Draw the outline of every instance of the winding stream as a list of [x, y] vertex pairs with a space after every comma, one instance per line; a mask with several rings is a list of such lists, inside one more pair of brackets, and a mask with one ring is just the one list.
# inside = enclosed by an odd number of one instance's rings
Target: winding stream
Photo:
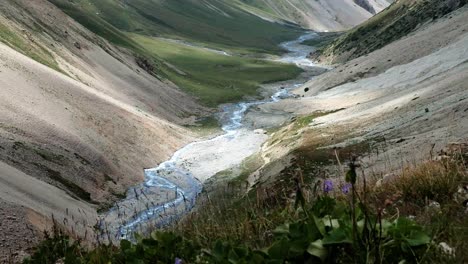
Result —
[[[145, 176], [144, 183], [129, 189], [126, 198], [115, 204], [102, 221], [101, 226], [111, 235], [111, 239], [131, 238], [131, 234], [147, 230], [152, 227], [160, 227], [177, 220], [184, 214], [193, 208], [196, 199], [202, 189], [202, 183], [220, 171], [231, 168], [241, 163], [244, 159], [258, 151], [268, 136], [254, 132], [252, 128], [243, 125], [243, 118], [250, 107], [266, 103], [277, 102], [289, 96], [289, 90], [303, 84], [296, 83], [288, 87], [282, 87], [268, 99], [224, 105], [219, 114], [222, 125], [223, 135], [207, 140], [192, 143], [187, 145], [176, 152], [171, 159], [162, 163], [158, 167], [144, 170]], [[296, 64], [306, 70], [308, 67], [315, 66], [306, 56], [315, 48], [299, 44], [305, 40], [317, 37], [316, 33], [309, 33], [293, 41], [286, 42], [280, 45], [289, 52], [279, 59], [279, 61]]]

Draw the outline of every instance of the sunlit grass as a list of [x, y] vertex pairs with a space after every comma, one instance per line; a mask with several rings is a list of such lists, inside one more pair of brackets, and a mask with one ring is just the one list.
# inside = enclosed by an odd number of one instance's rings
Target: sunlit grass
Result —
[[257, 59], [234, 56], [227, 56], [220, 54], [201, 48], [188, 46], [183, 44], [157, 38], [148, 37], [140, 35], [131, 34], [132, 39], [141, 45], [155, 56], [162, 59], [168, 63], [165, 68], [165, 73], [170, 80], [189, 93], [199, 98], [202, 103], [209, 106], [215, 106], [223, 103], [232, 102], [240, 100], [246, 96], [256, 96], [257, 90], [261, 84], [291, 79], [298, 75], [302, 70], [293, 65], [286, 64]]

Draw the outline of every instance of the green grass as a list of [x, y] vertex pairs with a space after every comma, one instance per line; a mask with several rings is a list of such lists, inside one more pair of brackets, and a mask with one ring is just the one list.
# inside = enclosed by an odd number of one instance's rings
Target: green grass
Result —
[[62, 72], [57, 62], [54, 57], [49, 51], [39, 44], [33, 42], [18, 34], [11, 30], [4, 24], [0, 23], [0, 42], [2, 42], [19, 52], [37, 61], [38, 62], [58, 71]]
[[320, 33], [320, 37], [307, 40], [303, 42], [302, 43], [302, 44], [314, 47], [319, 48], [323, 47], [329, 44], [343, 33]]
[[249, 176], [263, 165], [264, 161], [262, 158], [260, 153], [257, 153], [253, 155], [246, 158], [240, 165], [241, 171], [239, 175], [234, 181], [240, 182], [244, 182], [247, 181]]
[[[240, 100], [245, 96], [255, 96], [260, 84], [295, 78], [300, 71], [298, 67], [249, 58], [267, 54], [283, 52], [278, 44], [283, 41], [295, 38], [304, 31], [296, 27], [286, 26], [266, 21], [243, 10], [227, 1], [209, 0], [205, 2], [176, 0], [172, 1], [146, 0], [129, 1], [124, 4], [109, 0], [98, 1], [78, 0], [71, 1], [59, 0], [49, 0], [66, 13], [91, 31], [117, 45], [131, 50], [139, 58], [148, 59], [155, 66], [151, 74], [168, 79], [192, 95], [199, 98], [201, 103], [208, 106], [216, 106], [222, 103], [232, 102]], [[241, 56], [226, 57], [205, 50], [167, 42], [150, 36], [160, 36], [188, 41], [203, 46], [230, 51]]]
[[295, 117], [292, 122], [288, 125], [272, 131], [272, 136], [267, 140], [267, 145], [271, 146], [276, 144], [280, 144], [284, 146], [290, 147], [294, 144], [298, 142], [301, 137], [301, 135], [305, 128], [309, 126], [316, 118], [328, 115], [342, 110], [344, 109], [337, 109], [330, 111], [323, 111], [325, 112], [319, 111], [315, 112], [309, 115], [304, 115]]
[[[250, 191], [236, 181], [219, 181], [217, 187], [198, 196], [198, 209], [189, 214], [170, 231], [154, 232], [147, 236], [138, 236], [134, 244], [124, 241], [117, 247], [100, 244], [90, 251], [55, 229], [54, 236], [46, 236], [46, 240], [39, 245], [33, 255], [24, 263], [53, 263], [62, 258], [71, 263], [126, 263], [137, 260], [141, 263], [170, 263], [178, 257], [189, 263], [268, 263], [273, 259], [277, 263], [378, 263], [409, 263], [466, 263], [467, 223], [462, 202], [453, 199], [458, 187], [467, 184], [466, 156], [453, 155], [450, 160], [424, 163], [413, 168], [403, 169], [400, 177], [379, 187], [366, 176], [354, 167], [350, 167], [360, 180], [352, 186], [353, 193], [343, 193], [336, 182], [330, 193], [322, 189], [324, 179], [335, 179], [343, 176], [338, 173], [331, 178], [329, 169], [321, 167], [313, 169], [313, 173], [301, 165], [300, 158], [279, 174], [275, 182], [255, 184]], [[455, 249], [455, 255], [451, 257], [442, 253], [436, 246], [443, 241]], [[427, 209], [428, 197], [436, 198], [441, 205], [440, 209]], [[414, 221], [406, 218], [409, 214], [415, 216]], [[362, 177], [367, 177], [367, 184], [363, 184]]]
[[153, 38], [135, 34], [131, 34], [132, 39], [141, 45], [153, 55], [169, 63], [164, 70], [165, 75], [172, 81], [187, 92], [199, 98], [202, 103], [208, 106], [216, 106], [223, 103], [232, 102], [240, 100], [245, 96], [256, 96], [258, 88], [260, 84], [284, 80], [291, 79], [298, 75], [302, 71], [295, 66], [258, 59], [221, 55], [199, 48], [192, 47], [156, 38]]
[[[265, 16], [275, 18], [281, 20], [281, 19], [294, 20], [295, 12], [294, 8], [291, 8], [291, 1], [281, 0], [270, 1], [268, 0], [235, 0], [239, 6], [251, 12]], [[292, 4], [295, 5], [297, 8], [297, 4]]]
[[[314, 162], [309, 158], [317, 155], [313, 153], [308, 157], [298, 156], [292, 166], [282, 171], [272, 183], [258, 183], [245, 196], [245, 187], [235, 185], [233, 181], [219, 181], [219, 186], [215, 187], [208, 193], [204, 193], [200, 198], [198, 210], [189, 215], [174, 229], [186, 237], [193, 239], [207, 248], [218, 240], [228, 241], [234, 244], [245, 245], [260, 248], [267, 246], [272, 240], [272, 229], [284, 222], [293, 222], [302, 217], [294, 208], [290, 197], [298, 197], [293, 195], [297, 190], [295, 179], [303, 183], [304, 192], [307, 202], [316, 199], [317, 195], [321, 195], [321, 185], [317, 175], [323, 175], [327, 169], [322, 166], [314, 165], [313, 167], [304, 165], [303, 161]], [[416, 220], [434, 240], [435, 245], [430, 246], [427, 252], [422, 252], [422, 263], [464, 263], [468, 257], [463, 249], [466, 245], [467, 231], [467, 222], [463, 215], [465, 209], [462, 204], [463, 198], [458, 202], [453, 201], [452, 197], [459, 187], [467, 184], [466, 163], [442, 161], [422, 164], [410, 169], [405, 169], [401, 177], [380, 187], [375, 187], [373, 183], [368, 181], [368, 186], [359, 186], [356, 191], [358, 196], [367, 198], [367, 208], [372, 212], [379, 212], [388, 201], [392, 203], [386, 206], [387, 213], [384, 218], [391, 219], [395, 217], [412, 215], [416, 216]], [[445, 240], [451, 246], [456, 248], [456, 259], [448, 258], [437, 251], [435, 244]], [[436, 198], [441, 205], [441, 212], [427, 210], [428, 199]], [[335, 192], [330, 195], [336, 195], [337, 199], [349, 201], [349, 197], [344, 197], [337, 185]], [[346, 153], [341, 153], [340, 157], [347, 157]], [[335, 174], [332, 178], [343, 177]], [[359, 171], [359, 177], [365, 177]], [[303, 172], [298, 174], [299, 170]]]
[[145, 53], [144, 49], [136, 43], [130, 39], [127, 35], [111, 24], [97, 15], [94, 6], [89, 3], [82, 6], [65, 1], [61, 0], [51, 0], [51, 2], [61, 9], [68, 15], [92, 32], [98, 35], [114, 44], [131, 50], [138, 54], [144, 55]]
[[[278, 53], [282, 51], [278, 46], [280, 42], [297, 37], [304, 32], [299, 28], [291, 25], [287, 26], [276, 23], [269, 22], [245, 11], [229, 1], [210, 0], [202, 1], [173, 0], [169, 1], [153, 0], [140, 0], [128, 1], [124, 4], [116, 1], [108, 0], [75, 0], [71, 3], [65, 0], [49, 0], [81, 23], [86, 24], [89, 29], [102, 36], [108, 33], [109, 25], [124, 32], [130, 32], [153, 36], [163, 36], [171, 38], [180, 38], [203, 43], [214, 46], [231, 47], [243, 47], [255, 53]], [[123, 39], [119, 37], [117, 41], [121, 42]], [[108, 25], [102, 27], [105, 21]]]
[[215, 117], [209, 116], [210, 117], [206, 117], [202, 118], [193, 124], [189, 125], [185, 125], [185, 127], [196, 133], [200, 136], [202, 137], [207, 136], [211, 136], [222, 131], [219, 122]]

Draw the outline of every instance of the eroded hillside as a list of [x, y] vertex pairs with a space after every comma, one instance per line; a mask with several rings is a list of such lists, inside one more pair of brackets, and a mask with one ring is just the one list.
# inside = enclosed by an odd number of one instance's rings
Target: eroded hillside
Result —
[[[109, 13], [101, 14], [99, 1], [91, 8], [83, 8], [76, 2], [45, 1], [9, 0], [0, 2], [0, 84], [1, 88], [0, 111], [0, 178], [2, 182], [1, 218], [10, 224], [1, 227], [6, 236], [0, 254], [9, 257], [13, 251], [19, 259], [40, 236], [41, 231], [50, 227], [52, 217], [67, 229], [89, 239], [97, 221], [97, 212], [106, 211], [116, 200], [125, 197], [128, 187], [142, 181], [144, 175], [142, 169], [152, 167], [168, 158], [178, 149], [199, 136], [195, 120], [213, 112], [201, 104], [215, 106], [219, 103], [236, 100], [246, 95], [255, 96], [259, 83], [292, 77], [300, 72], [298, 67], [237, 56], [228, 56], [220, 51], [182, 42], [171, 42], [167, 39], [155, 38], [151, 34], [177, 37], [185, 41], [209, 43], [214, 47], [228, 46], [237, 52], [252, 54], [258, 50], [265, 52], [280, 52], [275, 42], [298, 35], [300, 29], [272, 23], [238, 10], [232, 11], [231, 16], [242, 16], [264, 30], [254, 29], [265, 34], [260, 41], [247, 42], [248, 34], [239, 36], [239, 42], [226, 44], [226, 36], [217, 35], [216, 39], [209, 39], [206, 30], [219, 30], [220, 25], [209, 25], [204, 29], [197, 27], [210, 19], [204, 17], [196, 28], [193, 20], [189, 27], [201, 30], [194, 35], [186, 34], [186, 25], [170, 26], [171, 32], [161, 28], [159, 22], [131, 11], [133, 27], [125, 27], [113, 18], [113, 14], [124, 20], [129, 15], [112, 13], [112, 8], [106, 9]], [[206, 12], [216, 7], [191, 3], [192, 11]], [[146, 24], [145, 36], [130, 33], [122, 30], [136, 31]], [[237, 17], [232, 24], [231, 31], [242, 26]], [[249, 73], [253, 67], [264, 74], [253, 75]], [[12, 225], [12, 219], [21, 219], [21, 224]], [[144, 9], [146, 3], [142, 2], [135, 6]], [[24, 236], [26, 243], [15, 243]], [[188, 60], [193, 62], [186, 67], [183, 62]], [[119, 10], [121, 4], [109, 6]], [[157, 14], [171, 23], [172, 19]], [[190, 14], [181, 15], [190, 21]], [[219, 74], [208, 75], [208, 71]], [[176, 52], [172, 54], [169, 45]]]
[[248, 6], [246, 9], [254, 12], [259, 12], [282, 19], [295, 22], [306, 28], [318, 31], [339, 31], [347, 29], [359, 24], [387, 7], [391, 1], [383, 0], [339, 0], [329, 1], [305, 0], [307, 1], [299, 0], [286, 1], [280, 0], [238, 0]]
[[[292, 158], [304, 155], [312, 159], [324, 158], [323, 153], [333, 153], [333, 149], [343, 148], [349, 152], [349, 148], [358, 153], [370, 148], [370, 153], [364, 152], [367, 164], [372, 173], [389, 173], [400, 168], [403, 164], [420, 162], [428, 158], [435, 149], [442, 149], [449, 142], [462, 142], [466, 139], [467, 101], [467, 32], [466, 21], [468, 13], [466, 7], [462, 7], [434, 21], [425, 24], [411, 34], [389, 44], [382, 48], [343, 64], [326, 73], [315, 78], [296, 90], [299, 100], [285, 100], [278, 103], [262, 105], [260, 110], [252, 111], [252, 118], [277, 111], [292, 112], [298, 115], [297, 119], [273, 134], [270, 143], [264, 146], [264, 156], [270, 162], [277, 159], [279, 166], [265, 166], [266, 171], [262, 172], [265, 176], [277, 175]], [[378, 157], [374, 156], [372, 151], [378, 151]]]
[[[0, 24], [2, 28], [0, 50], [1, 61], [0, 80], [1, 89], [0, 152], [2, 168], [2, 206], [17, 208], [20, 215], [25, 209], [48, 219], [53, 215], [61, 222], [66, 212], [89, 228], [95, 224], [95, 211], [99, 204], [106, 204], [125, 194], [127, 187], [143, 179], [141, 168], [152, 166], [156, 162], [164, 160], [179, 147], [193, 139], [190, 132], [180, 127], [186, 118], [206, 111], [193, 99], [168, 82], [160, 81], [139, 67], [132, 56], [93, 34], [46, 1], [3, 1], [0, 5]], [[17, 190], [18, 186], [35, 186], [36, 178], [47, 183], [48, 191], [39, 191], [34, 188]], [[43, 197], [54, 192], [61, 198], [62, 190], [75, 199], [51, 199]], [[13, 230], [5, 235], [9, 241], [17, 230]], [[32, 225], [42, 225], [33, 219], [29, 219]], [[39, 207], [34, 204], [39, 200], [45, 203]], [[80, 208], [88, 212], [86, 216], [79, 212]], [[80, 200], [86, 201], [87, 205], [81, 204]]]
[[365, 55], [407, 35], [428, 23], [437, 19], [465, 5], [467, 1], [461, 0], [447, 1], [443, 0], [431, 1], [416, 0], [400, 0], [393, 3], [390, 7], [364, 23], [346, 33], [322, 50], [312, 56], [322, 63], [339, 63]]

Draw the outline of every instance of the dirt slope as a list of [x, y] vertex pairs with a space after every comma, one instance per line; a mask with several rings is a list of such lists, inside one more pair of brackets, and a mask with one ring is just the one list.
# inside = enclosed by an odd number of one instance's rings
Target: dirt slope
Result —
[[[140, 68], [126, 51], [115, 47], [83, 28], [47, 1], [8, 0], [0, 3], [0, 139], [0, 179], [8, 179], [8, 184], [2, 184], [2, 199], [10, 206], [20, 208], [17, 214], [32, 212], [48, 219], [53, 213], [58, 219], [63, 216], [65, 208], [79, 207], [91, 212], [122, 196], [130, 185], [142, 180], [144, 167], [152, 167], [165, 160], [176, 150], [195, 138], [180, 125], [190, 121], [190, 116], [206, 112], [193, 99], [180, 91], [172, 83], [160, 81]], [[75, 218], [94, 223], [95, 213], [88, 213], [86, 217], [80, 216]], [[24, 231], [22, 224], [11, 226], [12, 230]], [[53, 193], [57, 194], [56, 201], [49, 200]], [[41, 201], [42, 206], [37, 206], [36, 201]], [[5, 249], [18, 250], [12, 246]], [[40, 61], [52, 68], [36, 62]]]
[[27, 250], [32, 248], [41, 234], [38, 230], [51, 228], [53, 224], [50, 220], [52, 216], [62, 224], [72, 229], [78, 234], [83, 234], [88, 233], [90, 237], [92, 228], [96, 223], [97, 214], [95, 208], [84, 202], [74, 199], [62, 190], [30, 176], [0, 161], [0, 191], [2, 195], [0, 198], [0, 220], [2, 223], [0, 230], [3, 236], [0, 243], [0, 260], [2, 263], [7, 261], [7, 257], [12, 249], [16, 253], [15, 258], [20, 258], [25, 255]]
[[245, 1], [250, 5], [286, 20], [292, 21], [299, 24], [304, 27], [318, 31], [338, 31], [350, 28], [363, 22], [389, 5], [389, 2], [384, 0], [362, 0], [360, 1], [346, 0], [257, 0], [252, 1]]
[[[288, 154], [296, 148], [313, 154], [317, 146], [327, 149], [364, 145], [373, 145], [373, 154], [363, 158], [366, 167], [374, 176], [400, 169], [404, 166], [425, 160], [452, 142], [467, 142], [468, 125], [468, 27], [465, 22], [468, 18], [468, 8], [464, 7], [422, 27], [412, 34], [367, 55], [350, 61], [312, 80], [295, 92], [301, 96], [300, 100], [287, 100], [274, 104], [261, 106], [265, 112], [283, 111], [301, 116], [315, 115], [319, 112], [340, 111], [311, 119], [304, 127], [298, 129], [294, 122], [272, 135], [277, 140], [264, 147], [264, 156], [273, 163], [265, 166], [261, 172], [267, 177], [287, 166], [287, 161], [292, 157]], [[290, 143], [293, 138], [296, 144]]]
[[421, 0], [399, 0], [394, 3], [387, 9], [349, 31], [312, 55], [313, 58], [321, 63], [342, 63], [355, 58], [363, 56], [403, 37], [431, 22], [465, 5], [467, 1], [461, 0], [454, 0], [450, 1], [442, 0], [425, 1]]

